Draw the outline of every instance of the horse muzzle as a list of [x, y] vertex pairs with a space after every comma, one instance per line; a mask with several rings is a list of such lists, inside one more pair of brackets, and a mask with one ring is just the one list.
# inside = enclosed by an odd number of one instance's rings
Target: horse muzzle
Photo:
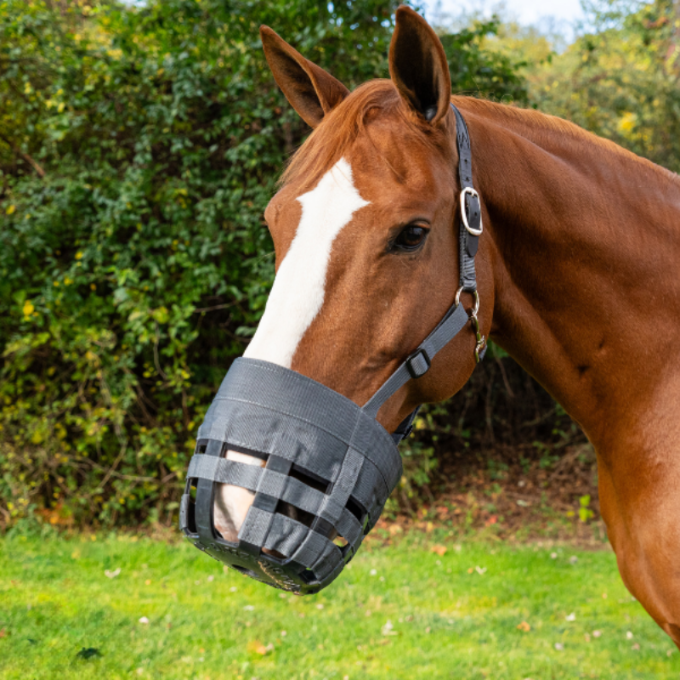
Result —
[[[315, 593], [331, 583], [355, 554], [365, 536], [376, 523], [388, 497], [402, 475], [401, 459], [394, 438], [366, 411], [339, 393], [294, 371], [264, 361], [241, 358], [233, 362], [199, 430], [195, 453], [191, 460], [180, 508], [180, 528], [194, 545], [235, 570], [273, 586], [299, 594]], [[229, 484], [255, 494], [235, 541], [226, 540], [214, 525], [214, 504], [217, 484]], [[263, 460], [263, 466], [227, 459], [227, 453], [236, 451]]]

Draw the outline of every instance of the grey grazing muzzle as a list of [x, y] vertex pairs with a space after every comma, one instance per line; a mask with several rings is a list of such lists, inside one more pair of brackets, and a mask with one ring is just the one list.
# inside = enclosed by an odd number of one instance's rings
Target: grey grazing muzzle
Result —
[[[180, 528], [195, 546], [242, 573], [279, 588], [300, 594], [315, 593], [331, 583], [356, 553], [364, 537], [376, 523], [389, 496], [403, 474], [397, 443], [409, 433], [417, 408], [391, 436], [375, 418], [381, 406], [408, 381], [426, 374], [435, 355], [472, 320], [478, 326], [475, 307], [471, 318], [458, 301], [460, 293], [440, 323], [363, 407], [316, 381], [281, 366], [264, 361], [242, 358], [233, 362], [199, 430], [196, 449], [190, 463], [180, 509]], [[213, 514], [216, 484], [229, 484], [254, 492], [253, 502], [238, 533], [238, 542], [227, 542], [215, 528]], [[481, 234], [481, 210], [477, 193], [467, 194], [464, 203], [468, 224], [466, 248], [461, 248], [461, 289], [476, 293], [473, 262], [477, 244], [468, 242]], [[461, 178], [463, 164], [470, 165], [469, 136], [459, 132], [465, 124], [456, 108]], [[236, 451], [263, 459], [264, 468], [226, 459], [226, 451]], [[479, 361], [486, 347], [480, 346], [479, 340], [475, 352]]]
[[[364, 536], [376, 522], [389, 495], [402, 474], [401, 458], [393, 439], [379, 423], [349, 399], [315, 381], [283, 367], [263, 361], [243, 358], [235, 360], [206, 416], [198, 435], [198, 449], [188, 469], [189, 487], [196, 483], [196, 504], [192, 507], [186, 494], [182, 500], [183, 530], [196, 545], [216, 558], [253, 577], [279, 587], [301, 593], [315, 592], [332, 581], [356, 552]], [[229, 544], [216, 534], [213, 523], [214, 482], [231, 484], [256, 492], [238, 536], [238, 545]], [[264, 468], [224, 459], [227, 450], [241, 451], [267, 460]], [[337, 546], [332, 539], [335, 534], [348, 541], [344, 547]], [[289, 505], [298, 510], [296, 519], [286, 514]], [[282, 558], [262, 553], [262, 549], [278, 553]]]

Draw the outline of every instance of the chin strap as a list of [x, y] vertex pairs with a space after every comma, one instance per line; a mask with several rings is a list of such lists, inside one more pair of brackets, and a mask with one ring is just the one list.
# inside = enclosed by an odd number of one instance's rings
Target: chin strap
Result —
[[[456, 119], [456, 135], [459, 160], [458, 169], [461, 188], [460, 200], [461, 210], [461, 219], [459, 235], [459, 253], [460, 275], [459, 285], [454, 302], [438, 325], [419, 346], [400, 366], [364, 406], [363, 410], [375, 419], [381, 406], [399, 389], [411, 379], [419, 378], [429, 371], [432, 359], [444, 347], [471, 321], [476, 336], [475, 357], [477, 363], [481, 362], [486, 352], [487, 343], [479, 328], [478, 313], [480, 304], [476, 281], [475, 258], [483, 229], [480, 196], [473, 186], [471, 145], [467, 126], [459, 110], [451, 103]], [[396, 444], [410, 434], [420, 405], [401, 423], [392, 436]], [[460, 297], [463, 292], [470, 292], [474, 297], [474, 305], [469, 314], [460, 303]]]

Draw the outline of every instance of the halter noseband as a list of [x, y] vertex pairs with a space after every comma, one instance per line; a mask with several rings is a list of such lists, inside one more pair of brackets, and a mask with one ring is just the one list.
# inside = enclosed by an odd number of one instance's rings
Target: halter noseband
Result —
[[[454, 303], [437, 326], [363, 407], [320, 383], [284, 367], [260, 360], [241, 358], [234, 360], [200, 428], [180, 507], [180, 528], [196, 547], [242, 573], [281, 589], [301, 594], [317, 592], [331, 583], [355, 554], [365, 536], [376, 523], [388, 497], [402, 476], [402, 464], [397, 445], [410, 431], [417, 409], [390, 435], [376, 419], [380, 407], [403, 385], [428, 373], [433, 358], [471, 321], [476, 334], [475, 358], [479, 363], [487, 348], [476, 317], [479, 307], [474, 260], [482, 227], [480, 196], [473, 188], [470, 140], [464, 118], [452, 103], [456, 121], [461, 190], [460, 261], [460, 282]], [[217, 484], [235, 485], [255, 493], [235, 543], [225, 540], [213, 524], [215, 493]], [[228, 451], [237, 451], [264, 460], [264, 468], [225, 458]], [[459, 300], [463, 291], [473, 293], [476, 302], [469, 317]], [[334, 542], [337, 537], [344, 538], [344, 546]]]

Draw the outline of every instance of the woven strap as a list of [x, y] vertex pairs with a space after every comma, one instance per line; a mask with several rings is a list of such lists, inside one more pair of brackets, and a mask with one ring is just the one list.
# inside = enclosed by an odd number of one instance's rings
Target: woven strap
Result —
[[[460, 287], [465, 291], [476, 292], [475, 256], [478, 248], [479, 237], [470, 232], [481, 230], [481, 205], [472, 181], [472, 163], [470, 139], [467, 126], [458, 109], [451, 103], [456, 119], [456, 134], [459, 159], [458, 170], [462, 190], [473, 190], [462, 194], [461, 207], [470, 229], [467, 228], [461, 218], [459, 239], [460, 263]], [[429, 370], [432, 359], [444, 347], [465, 327], [469, 319], [468, 315], [462, 305], [454, 303], [438, 325], [406, 360], [388, 379], [366, 404], [363, 408], [366, 413], [375, 418], [380, 408], [392, 395], [412, 378], [419, 378]], [[397, 443], [410, 432], [410, 428], [416, 414], [417, 409], [402, 422], [393, 436]]]
[[[478, 249], [479, 237], [466, 229], [461, 219], [459, 239], [460, 286], [465, 291], [473, 292], [477, 289], [475, 265], [474, 258]], [[470, 138], [467, 126], [459, 110], [451, 103], [456, 119], [457, 145], [459, 157], [458, 167], [461, 190], [470, 189], [474, 190], [472, 178], [472, 159]], [[465, 213], [470, 228], [475, 231], [479, 231], [481, 224], [481, 207], [478, 195], [474, 192], [464, 194], [461, 203], [461, 211]]]

